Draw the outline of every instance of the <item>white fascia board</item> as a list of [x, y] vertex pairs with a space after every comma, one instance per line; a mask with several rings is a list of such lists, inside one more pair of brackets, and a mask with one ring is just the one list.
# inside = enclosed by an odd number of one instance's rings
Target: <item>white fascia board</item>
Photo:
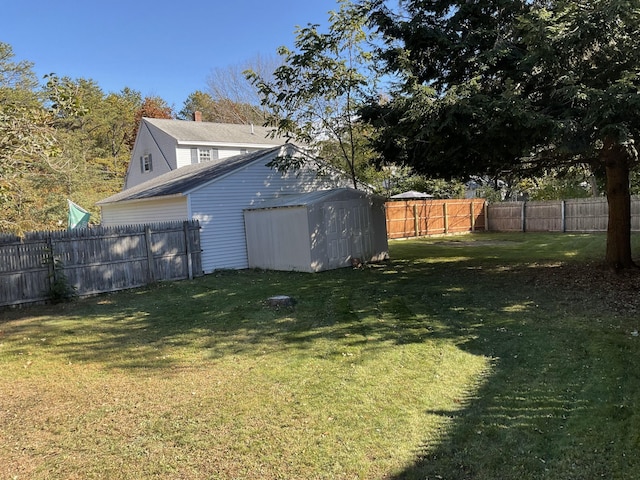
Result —
[[197, 148], [198, 147], [214, 147], [237, 148], [263, 148], [265, 149], [270, 148], [274, 148], [280, 144], [270, 144], [248, 143], [215, 142], [205, 141], [201, 142], [185, 141], [177, 141], [178, 146], [185, 146]]

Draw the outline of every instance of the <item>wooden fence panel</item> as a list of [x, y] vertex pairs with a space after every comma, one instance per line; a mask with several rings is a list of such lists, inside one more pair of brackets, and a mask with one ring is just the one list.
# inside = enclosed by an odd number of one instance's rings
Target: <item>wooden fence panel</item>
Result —
[[563, 210], [564, 206], [562, 201], [532, 201], [524, 203], [525, 215], [525, 230], [529, 231], [546, 232], [563, 232]]
[[91, 295], [142, 286], [154, 281], [186, 279], [202, 275], [199, 223], [195, 221], [147, 225], [138, 225], [102, 228], [101, 227], [57, 232], [30, 232], [22, 240], [9, 242], [0, 238], [0, 306], [39, 302], [47, 299], [54, 269], [65, 276], [68, 284], [74, 287], [79, 295]]
[[606, 199], [602, 198], [588, 198], [586, 199], [574, 199], [565, 201], [565, 214], [566, 224], [565, 231], [570, 232], [601, 232], [607, 230], [608, 220], [608, 205]]
[[522, 216], [523, 208], [523, 202], [509, 202], [507, 203], [502, 203], [490, 204], [487, 206], [488, 220], [488, 231], [523, 231], [523, 220]]
[[[560, 201], [536, 202], [510, 202], [490, 204], [487, 208], [489, 231], [574, 232], [606, 232], [608, 223], [608, 205], [605, 198], [586, 198]], [[631, 201], [631, 231], [640, 231], [640, 197], [634, 196]]]
[[439, 234], [466, 232], [484, 229], [485, 221], [485, 201], [481, 199], [465, 199], [461, 200], [403, 200], [389, 201], [385, 205], [388, 238], [403, 238]]

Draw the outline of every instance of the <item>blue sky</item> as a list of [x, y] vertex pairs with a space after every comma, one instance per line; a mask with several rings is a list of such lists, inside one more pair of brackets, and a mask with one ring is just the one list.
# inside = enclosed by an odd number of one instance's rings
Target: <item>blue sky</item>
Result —
[[48, 73], [75, 78], [93, 79], [106, 93], [119, 91], [126, 87], [139, 91], [145, 96], [160, 96], [179, 111], [189, 94], [197, 90], [206, 90], [206, 79], [213, 69], [239, 65], [258, 56], [275, 56], [279, 45], [293, 46], [295, 26], [305, 26], [309, 23], [328, 24], [328, 11], [339, 9], [335, 0], [186, 0], [178, 1], [156, 0], [125, 0], [95, 1], [67, 0], [9, 0], [3, 3], [0, 18], [0, 41], [12, 45], [16, 61], [26, 60], [32, 62], [39, 78]]

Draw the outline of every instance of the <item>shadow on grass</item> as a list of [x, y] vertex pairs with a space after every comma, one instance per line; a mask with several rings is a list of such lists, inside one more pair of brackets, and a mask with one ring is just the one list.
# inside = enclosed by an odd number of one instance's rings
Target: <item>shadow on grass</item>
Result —
[[[31, 317], [27, 323], [14, 322], [2, 332], [25, 340], [6, 344], [16, 353], [42, 347], [44, 354], [61, 356], [74, 362], [96, 362], [108, 367], [163, 372], [200, 358], [212, 361], [235, 355], [296, 354], [326, 357], [339, 354], [334, 345], [374, 352], [403, 345], [443, 341], [473, 354], [491, 359], [492, 369], [451, 411], [424, 411], [425, 415], [439, 415], [448, 426], [437, 439], [418, 447], [415, 462], [392, 479], [632, 478], [640, 466], [635, 454], [640, 443], [640, 420], [636, 415], [639, 397], [637, 340], [629, 335], [630, 320], [624, 314], [612, 316], [591, 292], [547, 280], [563, 272], [557, 264], [537, 265], [512, 243], [469, 248], [408, 241], [397, 245], [393, 262], [361, 270], [349, 269], [313, 275], [271, 272], [221, 272], [196, 281], [161, 284], [147, 289], [82, 300], [73, 304], [9, 313], [8, 320]], [[264, 304], [267, 297], [279, 294], [293, 295], [298, 303], [294, 308], [272, 309]], [[549, 238], [530, 253], [558, 257], [547, 253]]]

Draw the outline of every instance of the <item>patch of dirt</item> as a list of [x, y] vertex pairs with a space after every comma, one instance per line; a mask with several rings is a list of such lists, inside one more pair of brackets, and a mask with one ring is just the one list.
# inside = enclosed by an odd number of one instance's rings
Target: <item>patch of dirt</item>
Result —
[[602, 308], [621, 313], [628, 313], [640, 312], [640, 268], [630, 269], [617, 272], [601, 264], [594, 263], [592, 264], [566, 264], [543, 269], [535, 275], [534, 282], [535, 286], [546, 286], [562, 291], [580, 292], [586, 299], [602, 301]]

